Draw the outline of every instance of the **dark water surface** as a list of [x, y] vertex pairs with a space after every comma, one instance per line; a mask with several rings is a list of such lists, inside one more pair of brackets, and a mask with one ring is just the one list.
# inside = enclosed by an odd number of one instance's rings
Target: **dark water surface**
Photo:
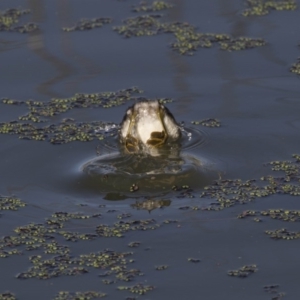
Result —
[[[209, 49], [199, 48], [193, 56], [182, 56], [169, 48], [174, 36], [165, 34], [155, 36], [126, 39], [111, 30], [127, 17], [137, 16], [130, 8], [140, 1], [94, 0], [3, 1], [0, 4], [1, 11], [11, 7], [31, 9], [31, 13], [21, 18], [21, 22], [36, 22], [41, 30], [27, 34], [0, 32], [0, 96], [18, 100], [48, 101], [52, 98], [66, 98], [78, 93], [112, 92], [136, 86], [143, 90], [143, 98], [172, 98], [174, 102], [166, 104], [179, 122], [184, 122], [186, 130], [192, 133], [191, 147], [183, 147], [180, 158], [174, 163], [182, 168], [178, 175], [171, 174], [143, 176], [143, 164], [137, 178], [126, 173], [137, 160], [120, 158], [115, 137], [89, 142], [73, 142], [62, 145], [53, 145], [45, 141], [19, 140], [17, 135], [0, 135], [0, 196], [15, 195], [28, 205], [16, 211], [2, 211], [0, 215], [0, 236], [14, 235], [15, 227], [33, 223], [42, 223], [55, 212], [81, 213], [90, 215], [100, 213], [100, 218], [68, 221], [68, 230], [83, 233], [93, 233], [99, 224], [112, 224], [119, 221], [118, 215], [131, 214], [122, 221], [153, 219], [159, 224], [166, 220], [175, 220], [179, 222], [164, 225], [156, 230], [126, 232], [123, 238], [112, 238], [99, 237], [94, 240], [72, 242], [59, 238], [58, 243], [69, 247], [73, 256], [110, 249], [119, 252], [133, 251], [132, 258], [136, 261], [128, 267], [138, 269], [145, 275], [135, 277], [132, 282], [119, 282], [106, 286], [98, 275], [106, 270], [89, 268], [89, 273], [75, 276], [62, 275], [45, 280], [32, 278], [22, 280], [14, 277], [32, 266], [28, 258], [33, 255], [41, 255], [45, 259], [56, 255], [44, 254], [42, 250], [26, 251], [24, 246], [12, 247], [23, 251], [23, 255], [13, 255], [7, 258], [0, 258], [0, 294], [10, 290], [20, 300], [43, 299], [54, 299], [59, 291], [103, 291], [111, 299], [125, 299], [132, 296], [129, 292], [116, 290], [118, 286], [141, 284], [155, 286], [154, 290], [138, 299], [244, 299], [271, 299], [285, 291], [284, 299], [297, 299], [299, 295], [299, 240], [273, 240], [264, 231], [283, 228], [299, 232], [299, 222], [290, 223], [268, 218], [256, 223], [252, 217], [237, 219], [238, 215], [247, 210], [259, 211], [270, 209], [300, 210], [299, 196], [273, 195], [218, 211], [205, 211], [213, 200], [199, 197], [205, 187], [217, 179], [258, 179], [266, 175], [274, 175], [266, 162], [291, 160], [292, 154], [300, 153], [300, 79], [288, 70], [300, 54], [299, 41], [300, 11], [273, 11], [265, 16], [245, 17], [240, 14], [245, 6], [244, 1], [230, 0], [172, 0], [173, 8], [163, 12], [168, 22], [188, 22], [204, 33], [225, 33], [236, 37], [245, 36], [265, 39], [268, 43], [262, 47], [241, 51], [226, 52], [216, 45]], [[75, 109], [52, 118], [50, 123], [60, 122], [64, 118], [72, 118], [80, 122], [100, 121], [121, 123], [127, 104], [107, 109], [101, 108]], [[89, 31], [64, 32], [61, 28], [73, 26], [80, 18], [112, 17], [112, 23]], [[25, 106], [4, 105], [0, 102], [0, 123], [16, 120], [28, 112]], [[257, 264], [258, 271], [246, 278], [229, 277], [226, 272], [250, 264]], [[104, 181], [105, 171], [85, 167], [92, 162], [106, 169], [110, 177], [112, 164], [124, 167], [125, 171]], [[221, 121], [221, 127], [215, 128], [192, 125], [190, 121], [215, 118]], [[156, 199], [156, 208], [149, 212], [136, 204]], [[265, 292], [263, 286], [278, 284], [275, 295]], [[173, 186], [189, 185], [192, 190], [174, 191]], [[130, 185], [141, 181], [138, 192], [130, 192]], [[142, 243], [136, 248], [129, 248], [128, 244], [135, 241]], [[154, 268], [160, 265], [168, 265], [168, 269], [159, 271]], [[199, 263], [188, 262], [188, 258], [200, 259]]]

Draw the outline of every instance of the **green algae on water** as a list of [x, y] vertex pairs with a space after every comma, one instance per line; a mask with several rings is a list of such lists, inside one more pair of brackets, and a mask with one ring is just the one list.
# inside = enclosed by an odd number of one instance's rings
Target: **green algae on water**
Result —
[[263, 288], [265, 292], [272, 295], [272, 300], [281, 300], [285, 295], [285, 293], [284, 292], [280, 292], [278, 291], [279, 285], [277, 284], [271, 284], [273, 285], [268, 285], [263, 287]]
[[27, 23], [23, 25], [18, 25], [19, 22], [21, 17], [30, 13], [31, 11], [27, 9], [25, 10], [21, 10], [13, 8], [12, 8], [5, 11], [0, 11], [0, 32], [3, 31], [13, 32], [26, 33], [32, 32], [38, 29], [37, 25], [33, 23]]
[[258, 269], [256, 265], [255, 264], [251, 265], [246, 265], [236, 270], [231, 270], [226, 273], [230, 276], [243, 278], [247, 277], [251, 274], [258, 271]]
[[26, 205], [26, 203], [15, 197], [5, 196], [0, 196], [0, 210], [13, 210], [15, 211], [22, 207], [25, 207]]
[[18, 101], [10, 99], [2, 99], [2, 103], [10, 105], [26, 105], [29, 110], [28, 114], [19, 118], [21, 121], [44, 122], [50, 118], [69, 111], [74, 109], [85, 108], [109, 108], [125, 104], [128, 100], [137, 99], [132, 95], [142, 93], [142, 91], [135, 87], [131, 88], [125, 89], [115, 92], [107, 92], [86, 94], [78, 93], [73, 96], [69, 98], [54, 98], [47, 102], [43, 102], [30, 100], [26, 101]]
[[105, 137], [105, 128], [115, 129], [119, 126], [113, 123], [97, 122], [81, 122], [77, 123], [72, 121], [59, 123], [60, 124], [53, 124], [46, 126], [42, 127], [31, 124], [12, 121], [13, 122], [0, 123], [0, 133], [5, 134], [18, 135], [20, 139], [40, 141], [47, 141], [51, 143], [56, 145], [61, 144], [65, 144], [71, 142], [78, 141], [85, 142], [95, 140], [103, 140]]
[[155, 266], [155, 270], [156, 270], [160, 271], [168, 269], [170, 267], [167, 265], [158, 265], [160, 266]]
[[136, 12], [154, 12], [163, 10], [168, 9], [173, 7], [173, 5], [169, 3], [162, 1], [154, 1], [150, 4], [147, 4], [147, 2], [143, 1], [138, 5], [134, 6], [133, 11]]
[[291, 68], [290, 69], [291, 72], [296, 74], [299, 75], [300, 75], [300, 58], [298, 58], [297, 62], [293, 64]]
[[109, 24], [113, 21], [112, 20], [111, 18], [107, 18], [101, 17], [103, 18], [85, 19], [83, 19], [78, 22], [77, 23], [75, 26], [71, 27], [64, 27], [63, 30], [67, 32], [75, 31], [79, 31], [90, 30], [96, 28], [100, 28], [104, 26], [102, 25]]
[[159, 200], [149, 199], [141, 202], [137, 201], [136, 203], [132, 204], [131, 203], [131, 207], [135, 208], [139, 210], [148, 210], [149, 212], [155, 209], [166, 207], [171, 205], [171, 200]]
[[19, 101], [6, 98], [2, 100], [2, 104], [11, 105], [26, 105], [30, 112], [25, 115], [20, 116], [18, 120], [2, 123], [0, 123], [0, 134], [5, 134], [18, 135], [20, 139], [43, 141], [47, 141], [53, 144], [63, 144], [75, 141], [81, 141], [83, 142], [95, 140], [101, 140], [110, 135], [115, 135], [119, 127], [117, 124], [99, 121], [95, 122], [77, 122], [73, 119], [64, 119], [59, 123], [43, 125], [46, 122], [50, 122], [53, 117], [74, 109], [89, 108], [108, 108], [122, 105], [131, 100], [138, 100], [142, 98], [134, 96], [143, 92], [135, 87], [114, 92], [109, 92], [90, 94], [75, 94], [73, 97], [61, 99], [53, 99], [47, 102], [43, 102], [30, 100], [26, 101]]
[[262, 38], [256, 39], [245, 37], [240, 37], [238, 38], [232, 38], [229, 40], [222, 41], [218, 44], [220, 44], [220, 49], [230, 51], [236, 51], [249, 49], [264, 46], [266, 43]]
[[143, 295], [151, 291], [156, 287], [147, 285], [139, 284], [135, 284], [137, 285], [129, 286], [120, 286], [119, 285], [118, 290], [125, 290], [135, 294]]
[[[282, 177], [276, 177], [272, 175], [265, 176], [256, 181], [255, 179], [243, 181], [239, 179], [232, 180], [228, 179], [224, 180], [217, 180], [212, 184], [204, 188], [204, 190], [200, 196], [201, 197], [217, 200], [207, 207], [203, 207], [202, 210], [221, 210], [237, 204], [244, 204], [258, 198], [264, 197], [275, 194], [282, 194], [294, 196], [300, 196], [300, 163], [298, 154], [293, 154], [294, 161], [273, 161], [265, 165], [270, 166], [272, 171], [281, 173]], [[289, 212], [288, 218], [293, 219], [298, 212], [294, 211], [295, 212]], [[238, 217], [242, 218], [247, 216], [251, 213], [247, 213], [246, 215], [241, 215]], [[256, 212], [252, 214], [256, 216]]]
[[175, 40], [171, 45], [172, 49], [182, 55], [193, 55], [195, 51], [201, 48], [209, 48], [213, 46], [213, 44], [219, 44], [220, 49], [230, 51], [244, 50], [265, 45], [265, 41], [261, 39], [254, 39], [246, 37], [233, 38], [230, 35], [224, 34], [202, 33], [197, 31], [197, 28], [187, 23], [179, 22], [169, 23], [159, 22], [163, 15], [144, 15], [130, 18], [123, 21], [124, 25], [113, 27], [113, 29], [121, 35], [127, 38], [145, 36], [151, 36], [166, 33], [174, 34]]
[[245, 4], [249, 7], [243, 11], [242, 15], [247, 17], [250, 16], [261, 16], [269, 14], [272, 10], [281, 11], [292, 10], [296, 10], [297, 8], [297, 4], [295, 0], [247, 0]]
[[94, 291], [80, 292], [74, 292], [64, 291], [60, 291], [55, 297], [53, 300], [83, 300], [98, 299], [102, 298], [106, 296], [106, 294], [99, 292]]
[[300, 237], [300, 232], [289, 231], [288, 229], [284, 228], [280, 229], [274, 230], [266, 230], [265, 233], [270, 236], [270, 238], [277, 240], [281, 240], [279, 239], [286, 240], [290, 240], [299, 239]]
[[270, 209], [268, 210], [262, 211], [259, 213], [263, 216], [267, 216], [273, 219], [279, 220], [287, 222], [299, 222], [300, 220], [300, 211], [298, 210], [292, 210], [274, 209]]
[[191, 121], [192, 124], [197, 125], [201, 125], [207, 127], [220, 127], [221, 125], [220, 121], [216, 119], [210, 118], [209, 119], [205, 119], [198, 121]]
[[1, 293], [0, 296], [0, 300], [17, 300], [17, 299], [14, 294], [9, 292], [4, 292], [6, 293]]

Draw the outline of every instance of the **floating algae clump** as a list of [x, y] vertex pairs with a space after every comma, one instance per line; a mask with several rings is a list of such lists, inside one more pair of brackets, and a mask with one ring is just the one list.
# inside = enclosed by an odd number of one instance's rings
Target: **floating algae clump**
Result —
[[102, 298], [106, 296], [106, 294], [99, 292], [92, 291], [82, 292], [75, 292], [61, 291], [60, 290], [53, 300], [83, 300], [98, 299]]
[[172, 23], [163, 23], [158, 20], [163, 16], [159, 15], [144, 15], [136, 17], [129, 18], [124, 21], [124, 25], [112, 28], [121, 35], [128, 38], [130, 37], [151, 36], [165, 33], [169, 33], [173, 34], [176, 40], [171, 45], [172, 49], [182, 55], [193, 55], [198, 48], [210, 48], [216, 43], [220, 44], [220, 49], [230, 51], [248, 49], [265, 45], [265, 41], [261, 39], [253, 39], [245, 37], [233, 38], [226, 34], [214, 34], [206, 33], [208, 34], [197, 32], [195, 27], [187, 23], [176, 22]]
[[256, 184], [256, 180], [252, 180], [244, 181], [236, 179], [238, 180], [223, 180], [215, 181], [215, 183], [205, 188], [205, 191], [199, 196], [218, 200], [204, 209], [205, 210], [221, 210], [225, 208], [233, 206], [237, 204], [244, 204], [254, 200], [255, 198], [268, 196], [268, 195], [273, 193], [273, 191], [268, 189], [268, 187], [261, 187]]
[[[145, 231], [159, 228], [163, 224], [168, 224], [163, 222], [159, 225], [154, 219], [142, 220], [131, 220], [124, 222], [123, 220], [111, 225], [96, 224], [91, 233], [78, 233], [71, 231], [65, 231], [66, 223], [72, 221], [69, 228], [74, 228], [74, 222], [82, 222], [93, 218], [93, 225], [98, 219], [101, 214], [87, 215], [77, 213], [57, 212], [45, 220], [44, 224], [29, 224], [15, 228], [15, 235], [5, 236], [0, 239], [0, 257], [8, 257], [15, 254], [25, 254], [25, 252], [35, 250], [40, 250], [40, 253], [29, 257], [31, 265], [27, 271], [19, 273], [16, 277], [19, 279], [27, 279], [32, 278], [43, 279], [47, 279], [60, 276], [67, 276], [82, 275], [90, 272], [91, 269], [100, 269], [106, 272], [101, 276], [112, 276], [112, 278], [105, 279], [104, 284], [112, 284], [121, 281], [129, 282], [144, 274], [140, 270], [129, 268], [129, 265], [135, 261], [131, 258], [134, 252], [119, 252], [108, 249], [101, 251], [73, 256], [70, 246], [59, 244], [60, 237], [64, 237], [68, 241], [89, 240], [100, 239], [104, 237], [118, 237], [130, 231], [138, 230]], [[132, 292], [142, 294], [151, 289], [141, 285], [137, 285], [132, 287], [128, 287]], [[129, 244], [131, 246], [137, 246], [138, 242]], [[15, 249], [20, 247], [22, 251]]]
[[290, 71], [293, 73], [297, 73], [296, 74], [300, 75], [300, 58], [298, 58], [297, 62], [293, 64], [291, 68], [290, 67]]
[[171, 200], [157, 200], [149, 199], [141, 202], [137, 201], [136, 203], [132, 204], [131, 203], [131, 207], [135, 208], [139, 210], [148, 210], [149, 212], [155, 209], [166, 207], [171, 205]]
[[273, 219], [289, 222], [299, 222], [300, 220], [300, 211], [298, 210], [292, 210], [274, 209], [268, 209], [270, 210], [262, 211], [259, 213], [263, 216], [267, 216]]
[[120, 286], [119, 285], [118, 290], [126, 290], [132, 293], [139, 294], [139, 295], [143, 295], [154, 289], [154, 286], [149, 286], [141, 284], [136, 284], [138, 285], [130, 286]]
[[51, 117], [64, 113], [73, 109], [84, 108], [98, 108], [96, 107], [108, 108], [118, 106], [123, 104], [133, 99], [133, 95], [137, 93], [141, 93], [142, 91], [135, 87], [133, 88], [125, 89], [115, 92], [108, 92], [89, 94], [75, 94], [73, 97], [60, 99], [59, 98], [55, 98], [47, 102], [41, 102], [29, 100], [30, 101], [19, 101], [8, 99], [2, 99], [2, 103], [10, 105], [26, 105], [30, 112], [26, 115], [19, 118], [20, 120], [25, 121], [39, 122], [46, 121]]
[[106, 131], [105, 129], [108, 128], [112, 131], [117, 129], [119, 126], [113, 123], [95, 122], [84, 122], [76, 123], [72, 121], [64, 122], [58, 124], [54, 124], [42, 127], [36, 126], [32, 124], [18, 122], [12, 121], [13, 122], [0, 123], [0, 133], [5, 134], [11, 134], [18, 135], [20, 139], [32, 140], [41, 141], [47, 141], [53, 144], [63, 144], [68, 143], [74, 141], [79, 141], [83, 142], [95, 140], [95, 139], [100, 140], [104, 139]]
[[112, 22], [112, 19], [110, 18], [96, 18], [94, 19], [83, 19], [78, 22], [77, 23], [75, 26], [71, 27], [64, 27], [63, 30], [67, 32], [75, 31], [79, 31], [90, 30], [96, 28], [101, 28], [103, 25], [108, 24]]
[[158, 265], [160, 266], [155, 266], [155, 270], [162, 271], [160, 270], [165, 270], [170, 266], [166, 265]]
[[230, 51], [236, 51], [254, 48], [259, 47], [265, 45], [265, 41], [262, 39], [255, 39], [244, 37], [241, 37], [237, 38], [232, 38], [229, 40], [222, 41], [218, 44], [220, 44], [220, 49]]
[[144, 220], [138, 220], [120, 221], [111, 226], [102, 224], [98, 226], [97, 225], [96, 232], [99, 236], [108, 237], [123, 237], [124, 233], [128, 232], [129, 231], [135, 231], [139, 230], [143, 231], [150, 230], [154, 230], [160, 227], [160, 223], [159, 225], [154, 219], [148, 219]]
[[17, 275], [17, 278], [22, 279], [34, 278], [43, 279], [47, 279], [64, 275], [73, 276], [88, 273], [90, 268], [93, 268], [113, 271], [115, 275], [120, 273], [120, 271], [126, 270], [128, 263], [133, 262], [126, 257], [133, 254], [131, 253], [122, 253], [106, 249], [106, 250], [98, 252], [93, 252], [88, 254], [80, 255], [77, 258], [69, 255], [58, 255], [49, 259], [45, 259], [43, 260], [41, 255], [36, 255], [29, 258], [33, 266], [29, 268], [27, 272], [21, 273]]
[[266, 230], [265, 233], [270, 236], [270, 238], [278, 240], [278, 239], [289, 240], [299, 239], [300, 237], [300, 232], [296, 232], [290, 231], [284, 228], [276, 230]]
[[256, 15], [260, 16], [268, 14], [273, 10], [281, 11], [286, 10], [295, 10], [297, 7], [296, 1], [294, 0], [247, 0], [247, 4], [248, 8], [241, 13], [245, 16], [251, 16]]
[[11, 292], [7, 292], [5, 293], [1, 293], [0, 296], [0, 300], [15, 300], [17, 299], [14, 294], [10, 293]]
[[[294, 156], [295, 161], [273, 161], [265, 165], [270, 166], [272, 171], [280, 172], [284, 175], [282, 177], [266, 176], [263, 177], [259, 180], [251, 180], [243, 181], [239, 179], [233, 180], [228, 179], [215, 181], [214, 183], [204, 188], [204, 192], [199, 196], [202, 197], [218, 200], [207, 207], [202, 208], [202, 210], [220, 210], [238, 204], [244, 204], [258, 198], [274, 194], [284, 194], [294, 196], [300, 196], [300, 156], [296, 154]], [[249, 212], [237, 216], [241, 219], [249, 215], [257, 216], [256, 212], [251, 213]], [[287, 217], [292, 219], [296, 217], [297, 211], [290, 211]]]
[[165, 2], [163, 1], [152, 1], [154, 2], [150, 5], [146, 5], [148, 4], [144, 1], [139, 4], [140, 5], [134, 6], [133, 11], [136, 12], [154, 12], [163, 10], [168, 9], [173, 7], [173, 5]]
[[9, 9], [3, 12], [0, 11], [0, 31], [6, 31], [13, 32], [26, 33], [34, 31], [38, 29], [37, 25], [33, 23], [28, 23], [24, 25], [22, 25], [14, 26], [19, 22], [19, 18], [22, 16], [30, 13], [30, 10]]
[[25, 207], [26, 205], [24, 202], [19, 199], [14, 197], [10, 197], [0, 196], [0, 210], [17, 210], [22, 207]]
[[251, 274], [258, 271], [256, 270], [258, 270], [256, 265], [246, 265], [236, 270], [231, 270], [226, 273], [230, 276], [231, 276], [243, 278], [247, 277]]
[[217, 119], [213, 119], [209, 118], [211, 119], [206, 119], [198, 121], [192, 121], [191, 123], [195, 125], [200, 125], [208, 127], [220, 127], [221, 125], [220, 121], [216, 120]]
[[[76, 122], [72, 119], [64, 119], [59, 123], [42, 126], [40, 124], [36, 125], [35, 123], [49, 122], [51, 118], [74, 109], [87, 108], [108, 108], [121, 105], [131, 100], [146, 99], [139, 97], [134, 97], [134, 93], [135, 95], [143, 92], [137, 88], [131, 88], [113, 92], [109, 92], [90, 94], [75, 94], [73, 97], [61, 99], [53, 99], [47, 102], [31, 101], [18, 101], [6, 98], [2, 100], [2, 104], [9, 105], [25, 105], [29, 108], [29, 113], [19, 117], [19, 120], [4, 123], [0, 123], [0, 134], [9, 134], [18, 135], [20, 139], [43, 141], [47, 141], [53, 144], [62, 144], [74, 141], [81, 141], [102, 140], [108, 135], [112, 135], [116, 134], [118, 128], [117, 124], [98, 121], [96, 122]], [[163, 101], [168, 99], [158, 99]]]

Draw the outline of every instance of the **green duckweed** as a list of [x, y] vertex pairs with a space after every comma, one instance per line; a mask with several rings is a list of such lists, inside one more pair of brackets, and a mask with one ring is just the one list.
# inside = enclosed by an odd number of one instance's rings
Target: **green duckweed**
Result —
[[22, 207], [25, 207], [26, 205], [26, 203], [15, 197], [4, 196], [0, 196], [0, 210], [13, 210], [15, 211]]
[[300, 237], [300, 232], [289, 231], [288, 229], [282, 228], [283, 229], [271, 230], [266, 230], [265, 233], [270, 236], [270, 238], [277, 240], [281, 240], [279, 239], [286, 240], [290, 240], [299, 239]]
[[[239, 179], [232, 180], [228, 179], [224, 180], [218, 180], [205, 188], [200, 197], [216, 200], [210, 206], [200, 208], [203, 210], [221, 210], [225, 208], [231, 207], [237, 204], [244, 204], [259, 198], [275, 194], [283, 194], [293, 196], [300, 196], [300, 163], [298, 154], [293, 154], [294, 161], [273, 161], [265, 165], [270, 168], [274, 172], [281, 173], [282, 176], [278, 177], [271, 175], [261, 177], [258, 181], [254, 179], [243, 181]], [[267, 214], [271, 217], [276, 218], [281, 218], [284, 220], [294, 221], [298, 220], [298, 211], [290, 211], [288, 212], [280, 209], [277, 215], [273, 212], [265, 212], [245, 211], [237, 217], [244, 218], [248, 216], [257, 216]]]
[[112, 20], [111, 18], [107, 18], [101, 17], [103, 18], [85, 19], [83, 19], [79, 21], [78, 21], [76, 25], [72, 27], [64, 27], [63, 30], [67, 32], [75, 31], [79, 31], [90, 30], [96, 28], [100, 28], [104, 26], [102, 25], [109, 24], [113, 21]]
[[155, 209], [157, 209], [165, 207], [170, 206], [171, 202], [171, 200], [159, 200], [149, 199], [141, 202], [137, 201], [136, 203], [132, 204], [131, 203], [131, 207], [135, 208], [139, 210], [148, 210], [149, 212]]
[[297, 4], [295, 0], [247, 0], [246, 3], [248, 7], [248, 8], [243, 11], [242, 14], [244, 16], [262, 16], [268, 14], [273, 10], [280, 11], [292, 10], [296, 10], [297, 6]]
[[221, 125], [220, 121], [216, 120], [218, 119], [213, 119], [212, 118], [208, 119], [204, 119], [199, 121], [191, 121], [192, 124], [197, 125], [201, 125], [207, 127], [220, 127]]
[[27, 9], [25, 10], [21, 10], [13, 8], [12, 8], [5, 11], [0, 11], [0, 32], [3, 31], [13, 32], [26, 33], [32, 32], [38, 29], [37, 25], [33, 23], [27, 23], [23, 25], [18, 25], [19, 22], [21, 17], [30, 13], [31, 11]]
[[220, 49], [229, 51], [244, 50], [265, 45], [265, 41], [261, 39], [253, 39], [245, 37], [234, 38], [226, 34], [201, 33], [193, 26], [187, 23], [176, 22], [174, 23], [166, 23], [160, 22], [162, 15], [144, 15], [130, 18], [129, 18], [124, 21], [124, 25], [113, 27], [115, 31], [126, 38], [144, 36], [151, 36], [166, 33], [174, 34], [175, 40], [171, 45], [171, 48], [178, 53], [182, 55], [193, 55], [195, 51], [201, 48], [209, 48], [213, 46], [213, 44], [219, 44]]
[[272, 295], [272, 300], [281, 300], [285, 295], [285, 293], [281, 292], [278, 291], [279, 285], [275, 284], [271, 284], [273, 285], [268, 285], [263, 287], [264, 291], [267, 293]]
[[155, 288], [154, 286], [150, 286], [141, 284], [135, 284], [137, 285], [129, 286], [120, 286], [119, 285], [118, 290], [125, 290], [135, 294], [143, 295], [151, 291]]
[[158, 270], [159, 271], [168, 269], [170, 267], [167, 265], [158, 265], [160, 266], [155, 266], [155, 270]]
[[292, 65], [290, 69], [291, 72], [296, 74], [299, 75], [300, 75], [300, 58], [298, 58], [297, 62]]
[[59, 291], [53, 300], [83, 300], [98, 299], [102, 298], [106, 296], [106, 294], [99, 292], [94, 291], [80, 292], [75, 292], [63, 291]]
[[26, 115], [19, 117], [20, 121], [31, 121], [35, 123], [48, 121], [52, 117], [64, 113], [73, 109], [84, 108], [99, 108], [97, 107], [108, 108], [118, 106], [124, 104], [130, 100], [134, 99], [136, 100], [138, 99], [132, 95], [142, 93], [142, 91], [135, 87], [131, 88], [125, 89], [115, 92], [92, 93], [90, 94], [76, 94], [72, 97], [68, 98], [54, 98], [47, 102], [42, 102], [30, 100], [26, 101], [19, 101], [11, 99], [6, 98], [2, 99], [2, 103], [10, 105], [26, 105], [30, 112]]
[[153, 1], [152, 3], [148, 5], [147, 2], [142, 2], [138, 5], [134, 6], [133, 11], [136, 12], [154, 12], [163, 10], [168, 9], [173, 7], [173, 5], [169, 3], [162, 1]]
[[14, 294], [9, 292], [4, 292], [6, 293], [1, 293], [0, 296], [0, 300], [15, 300], [17, 299], [15, 295]]
[[256, 265], [255, 264], [251, 265], [246, 265], [236, 270], [231, 270], [226, 273], [230, 276], [243, 278], [247, 277], [251, 274], [258, 271], [258, 269]]

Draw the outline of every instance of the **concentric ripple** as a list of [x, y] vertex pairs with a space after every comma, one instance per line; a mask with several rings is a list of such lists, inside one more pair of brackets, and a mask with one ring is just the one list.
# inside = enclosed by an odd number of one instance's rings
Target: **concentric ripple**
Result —
[[[191, 149], [203, 147], [207, 140], [207, 135], [202, 132], [195, 129], [188, 128], [183, 130], [183, 136], [181, 140], [181, 145], [177, 144], [168, 145], [168, 147], [159, 149], [159, 151], [152, 154], [123, 154], [118, 149], [118, 143], [116, 137], [109, 140], [102, 146], [102, 151], [108, 152], [84, 163], [80, 166], [79, 173], [79, 180], [77, 177], [77, 184], [79, 181], [80, 189], [87, 190], [98, 193], [111, 193], [122, 194], [125, 198], [134, 196], [132, 190], [134, 191], [134, 195], [145, 195], [164, 192], [171, 191], [173, 186], [177, 186], [188, 185], [199, 188], [204, 186], [211, 182], [217, 176], [217, 172], [212, 167], [209, 161], [202, 157], [196, 157], [187, 152]], [[133, 185], [136, 188], [132, 189]]]

